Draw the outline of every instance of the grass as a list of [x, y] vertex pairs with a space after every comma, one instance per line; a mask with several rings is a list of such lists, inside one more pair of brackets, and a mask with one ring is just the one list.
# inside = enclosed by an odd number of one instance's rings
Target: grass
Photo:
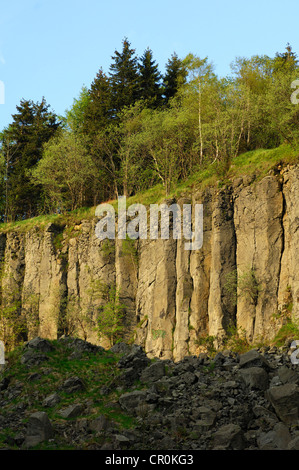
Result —
[[[59, 411], [71, 404], [78, 403], [89, 404], [86, 409], [86, 413], [81, 416], [76, 420], [93, 419], [103, 414], [122, 428], [128, 429], [135, 425], [135, 419], [125, 414], [118, 405], [119, 394], [124, 393], [120, 390], [114, 390], [107, 394], [101, 394], [101, 389], [110, 383], [112, 379], [120, 373], [116, 366], [120, 356], [107, 351], [85, 352], [81, 353], [80, 358], [70, 356], [73, 349], [62, 341], [51, 341], [55, 349], [47, 354], [48, 360], [39, 365], [28, 367], [19, 361], [25, 349], [19, 347], [7, 354], [5, 370], [1, 378], [6, 376], [11, 378], [10, 388], [19, 383], [21, 384], [21, 394], [12, 400], [6, 400], [6, 404], [1, 407], [1, 414], [4, 416], [13, 412], [18, 405], [25, 404], [27, 417], [37, 411], [46, 411], [54, 426], [67, 421], [73, 421], [73, 418], [66, 419], [60, 416]], [[85, 389], [70, 393], [58, 389], [68, 377], [78, 376], [85, 385]], [[62, 400], [52, 408], [45, 409], [42, 405], [44, 398], [57, 391]], [[43, 444], [42, 448], [72, 448], [68, 443], [63, 441], [63, 437], [59, 436], [52, 442]], [[15, 429], [0, 429], [0, 445], [7, 445], [8, 436], [14, 436]], [[34, 380], [30, 380], [30, 376], [36, 372], [40, 376]], [[90, 438], [91, 443], [95, 438], [91, 433]], [[23, 422], [25, 427], [26, 417]], [[88, 446], [89, 442], [83, 443]]]
[[287, 340], [298, 340], [299, 336], [299, 325], [290, 320], [284, 325], [283, 325], [276, 335], [273, 341], [273, 345], [279, 347], [283, 347]]
[[298, 163], [299, 151], [299, 146], [294, 147], [285, 144], [273, 149], [261, 149], [244, 153], [236, 157], [233, 162], [228, 173], [230, 178], [241, 176], [245, 174], [255, 174], [260, 178], [265, 176], [269, 171], [278, 164], [285, 164]]
[[83, 219], [90, 219], [94, 217], [95, 212], [95, 208], [86, 208], [84, 207], [79, 209], [61, 214], [54, 214], [42, 215], [32, 218], [26, 219], [21, 221], [2, 223], [0, 225], [0, 232], [8, 232], [12, 230], [22, 232], [26, 232], [34, 228], [41, 230], [41, 231], [45, 229], [48, 224], [56, 224], [61, 227], [79, 225]]
[[[183, 181], [178, 182], [167, 198], [162, 184], [158, 184], [142, 192], [127, 198], [126, 203], [128, 207], [133, 204], [139, 203], [148, 207], [152, 204], [160, 204], [166, 199], [177, 199], [182, 196], [190, 197], [194, 191], [201, 191], [210, 186], [222, 186], [226, 184], [230, 184], [235, 178], [247, 175], [255, 175], [256, 179], [258, 180], [267, 175], [270, 170], [280, 165], [298, 163], [299, 159], [299, 146], [293, 146], [285, 144], [277, 148], [271, 149], [260, 149], [240, 154], [234, 159], [228, 168], [224, 168], [221, 162], [208, 163], [204, 167], [194, 171], [190, 177]], [[72, 230], [75, 225], [79, 225], [83, 219], [89, 220], [95, 218], [95, 211], [96, 207], [82, 208], [61, 214], [41, 215], [37, 217], [20, 221], [3, 223], [0, 224], [0, 232], [7, 232], [12, 230], [22, 232], [26, 232], [34, 228], [43, 231], [48, 224], [52, 223], [65, 228], [73, 235]], [[112, 205], [116, 213], [118, 212], [118, 200], [112, 200], [106, 202]]]

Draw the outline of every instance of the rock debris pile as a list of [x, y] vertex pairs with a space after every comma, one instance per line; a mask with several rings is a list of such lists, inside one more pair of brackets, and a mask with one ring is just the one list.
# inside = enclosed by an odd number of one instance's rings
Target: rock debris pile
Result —
[[[117, 358], [113, 366], [114, 371], [106, 382], [98, 385], [95, 377], [93, 383], [95, 394], [91, 395], [90, 386], [79, 374], [64, 378], [48, 396], [40, 397], [40, 408], [34, 411], [28, 404], [30, 400], [23, 383], [11, 380], [7, 374], [0, 378], [0, 433], [10, 429], [7, 439], [1, 441], [2, 448], [32, 448], [39, 445], [55, 448], [68, 445], [75, 449], [133, 450], [299, 450], [299, 365], [291, 363], [289, 349], [266, 348], [254, 349], [242, 354], [229, 351], [218, 352], [213, 359], [204, 353], [197, 357], [189, 356], [176, 363], [170, 360], [150, 360], [140, 346], [131, 346], [121, 343], [104, 352]], [[20, 361], [26, 369], [29, 383], [51, 374], [49, 353], [54, 347], [51, 342], [37, 338], [27, 344]], [[99, 353], [104, 354], [101, 348], [80, 340], [68, 340], [68, 346], [73, 348], [68, 361], [77, 360], [85, 353], [90, 357]], [[116, 421], [109, 411], [109, 404], [123, 416], [131, 420], [129, 426]], [[93, 413], [96, 400], [105, 402], [107, 412]]]

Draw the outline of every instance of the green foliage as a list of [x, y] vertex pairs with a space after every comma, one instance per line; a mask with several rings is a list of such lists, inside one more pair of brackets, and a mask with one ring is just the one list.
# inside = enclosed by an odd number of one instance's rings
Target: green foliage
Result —
[[134, 264], [138, 265], [138, 252], [135, 240], [130, 239], [128, 235], [127, 234], [126, 239], [122, 240], [121, 255], [130, 257]]
[[216, 337], [215, 337], [211, 335], [201, 335], [195, 342], [197, 345], [205, 348], [207, 352], [207, 354], [212, 355], [216, 352], [215, 343]]
[[49, 106], [43, 98], [42, 103], [35, 103], [31, 101], [21, 100], [20, 104], [17, 108], [17, 113], [13, 115], [13, 122], [3, 132], [1, 136], [1, 152], [5, 167], [3, 187], [4, 195], [4, 207], [1, 208], [1, 214], [4, 215], [4, 220], [16, 220], [31, 217], [37, 215], [41, 209], [42, 197], [41, 187], [34, 185], [30, 177], [30, 171], [42, 157], [42, 147], [56, 132], [60, 125], [55, 114], [49, 110]]
[[107, 239], [105, 239], [101, 244], [101, 252], [106, 260], [109, 262], [114, 257], [115, 253], [115, 245], [111, 240]]
[[235, 325], [232, 325], [227, 328], [227, 336], [224, 342], [225, 348], [231, 350], [240, 354], [247, 352], [252, 346], [248, 341], [246, 337], [246, 333], [244, 329]]
[[280, 329], [275, 336], [273, 343], [275, 346], [280, 347], [285, 345], [286, 341], [292, 340], [298, 340], [299, 336], [299, 326], [298, 322], [292, 321], [291, 319], [287, 319], [287, 321]]
[[138, 98], [138, 60], [135, 54], [135, 50], [131, 48], [130, 42], [125, 38], [122, 43], [123, 47], [121, 52], [115, 51], [114, 56], [112, 56], [113, 62], [110, 66], [110, 73], [113, 108], [116, 116], [124, 107], [133, 105]]
[[[71, 394], [67, 393], [62, 390], [59, 393], [61, 400], [57, 405], [47, 408], [48, 415], [55, 428], [61, 424], [63, 419], [71, 422], [74, 418], [62, 418], [59, 412], [68, 406], [77, 402], [83, 403], [87, 402], [92, 403], [92, 408], [87, 407], [82, 414], [82, 419], [95, 419], [100, 416], [104, 416], [116, 424], [120, 431], [131, 428], [137, 424], [135, 418], [127, 415], [116, 405], [119, 397], [119, 392], [114, 388], [104, 395], [99, 396], [99, 390], [110, 385], [120, 372], [116, 366], [121, 356], [113, 354], [109, 351], [80, 352], [79, 356], [71, 353], [78, 351], [72, 338], [64, 338], [60, 340], [52, 341], [53, 351], [44, 353], [48, 359], [44, 364], [32, 365], [29, 371], [27, 365], [21, 363], [21, 358], [24, 353], [23, 345], [5, 354], [6, 363], [4, 371], [1, 371], [1, 378], [9, 377], [11, 386], [22, 384], [19, 395], [13, 400], [9, 400], [2, 404], [1, 413], [7, 417], [16, 407], [25, 405], [29, 414], [45, 410], [42, 402], [44, 398], [56, 392], [58, 388], [70, 377], [74, 376], [79, 377], [84, 384], [84, 389]], [[102, 435], [89, 434], [83, 442], [78, 445], [70, 441], [68, 436], [61, 434], [56, 436], [55, 441], [49, 441], [39, 445], [38, 448], [56, 450], [68, 449], [75, 450], [79, 448], [88, 450], [95, 443], [107, 442], [107, 437], [103, 431]], [[11, 447], [19, 449], [11, 444], [15, 431], [9, 424], [6, 428], [0, 428], [0, 443], [3, 448]], [[35, 380], [29, 380], [30, 374], [38, 373], [40, 377]], [[26, 418], [22, 418], [22, 425], [26, 426]]]
[[180, 87], [184, 84], [186, 80], [187, 72], [185, 66], [183, 62], [176, 53], [173, 53], [171, 57], [168, 61], [166, 65], [166, 70], [165, 74], [163, 78], [163, 93], [165, 101], [167, 105], [173, 97], [174, 98]]
[[92, 98], [87, 87], [82, 87], [81, 91], [78, 98], [74, 99], [72, 107], [66, 111], [65, 122], [65, 127], [74, 133], [78, 134], [83, 132], [83, 123], [86, 118], [87, 111], [91, 103]]
[[262, 288], [261, 284], [257, 277], [256, 272], [254, 268], [250, 268], [241, 274], [238, 274], [237, 270], [234, 270], [226, 275], [224, 287], [225, 290], [230, 299], [231, 305], [236, 305], [239, 297], [246, 298], [256, 305], [258, 300], [259, 293], [261, 292]]
[[169, 196], [181, 193], [191, 185], [224, 184], [235, 176], [255, 172], [260, 176], [266, 174], [278, 162], [298, 162], [299, 134], [299, 107], [291, 103], [292, 83], [298, 76], [299, 69], [297, 57], [288, 43], [285, 51], [272, 58], [267, 56], [237, 57], [231, 66], [232, 74], [226, 77], [218, 77], [207, 57], [202, 58], [190, 53], [182, 60], [174, 53], [166, 64], [163, 76], [148, 47], [140, 58], [126, 37], [122, 42], [122, 50], [114, 52], [108, 74], [100, 69], [89, 88], [84, 87], [62, 119], [62, 127], [44, 100], [40, 103], [22, 100], [11, 125], [0, 134], [0, 206], [3, 221], [25, 219], [43, 213], [50, 214], [59, 213], [77, 208], [95, 206], [101, 202], [117, 198], [120, 194], [130, 197], [151, 189], [153, 194], [159, 186], [159, 196]]
[[101, 285], [102, 293], [102, 297], [104, 301], [104, 306], [99, 307], [97, 323], [97, 330], [100, 339], [107, 338], [111, 346], [122, 340], [124, 331], [124, 319], [126, 306], [120, 302], [120, 292], [118, 288], [111, 286]]
[[145, 106], [149, 108], [158, 108], [162, 103], [162, 94], [161, 83], [162, 76], [158, 68], [158, 64], [156, 64], [153, 58], [153, 54], [151, 50], [147, 48], [140, 60], [139, 65], [139, 88], [140, 98], [145, 102]]
[[253, 267], [239, 276], [238, 282], [238, 288], [240, 295], [250, 299], [256, 306], [259, 294], [262, 289], [261, 285], [256, 275], [255, 269]]
[[62, 212], [66, 210], [72, 210], [84, 206], [89, 199], [90, 189], [94, 184], [96, 177], [96, 167], [91, 157], [88, 153], [83, 139], [73, 134], [62, 132], [45, 144], [43, 157], [32, 171], [32, 179], [37, 186], [43, 186], [45, 197], [44, 203], [46, 211]]
[[157, 340], [159, 338], [164, 338], [166, 334], [166, 331], [164, 330], [157, 329], [159, 330], [152, 329], [152, 336], [154, 340]]

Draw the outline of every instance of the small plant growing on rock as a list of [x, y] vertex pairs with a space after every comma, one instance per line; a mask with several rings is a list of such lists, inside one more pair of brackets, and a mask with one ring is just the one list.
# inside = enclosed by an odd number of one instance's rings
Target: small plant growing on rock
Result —
[[203, 336], [202, 334], [196, 341], [195, 339], [195, 343], [199, 346], [203, 347], [206, 351], [209, 356], [213, 355], [216, 351], [214, 344], [216, 338], [214, 336], [208, 335]]
[[255, 305], [257, 305], [258, 297], [262, 289], [261, 284], [257, 277], [255, 269], [252, 267], [241, 274], [239, 276], [237, 270], [234, 270], [227, 274], [225, 280], [224, 289], [226, 293], [230, 298], [232, 305], [237, 305], [238, 298], [242, 297], [246, 298], [251, 301]]
[[98, 332], [99, 338], [107, 338], [112, 347], [116, 342], [123, 340], [122, 339], [124, 331], [124, 323], [123, 321], [125, 313], [125, 305], [120, 302], [120, 291], [114, 286], [104, 286], [103, 291], [103, 299], [105, 300], [105, 304], [99, 308], [97, 328]]
[[225, 346], [226, 348], [239, 353], [243, 353], [249, 350], [250, 349], [250, 345], [246, 337], [246, 333], [244, 329], [240, 327], [237, 327], [233, 325], [233, 326], [228, 327], [227, 332], [227, 337], [225, 341]]
[[164, 330], [156, 330], [152, 329], [152, 336], [154, 340], [158, 339], [159, 338], [164, 338], [166, 334], [166, 331]]

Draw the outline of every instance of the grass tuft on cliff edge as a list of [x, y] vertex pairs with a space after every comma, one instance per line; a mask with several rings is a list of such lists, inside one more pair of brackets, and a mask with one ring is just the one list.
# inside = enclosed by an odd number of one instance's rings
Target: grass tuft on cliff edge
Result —
[[[239, 177], [250, 176], [254, 175], [256, 181], [271, 173], [279, 171], [279, 169], [290, 164], [297, 164], [299, 161], [299, 145], [295, 147], [287, 144], [284, 144], [277, 148], [271, 149], [260, 149], [243, 153], [234, 158], [229, 166], [217, 161], [205, 165], [184, 181], [178, 183], [166, 199], [178, 198], [182, 196], [189, 196], [195, 191], [200, 191], [207, 187], [222, 187], [230, 183], [235, 179]], [[59, 214], [41, 215], [37, 217], [20, 221], [4, 223], [0, 223], [0, 232], [18, 231], [25, 232], [34, 229], [43, 230], [48, 224], [52, 223], [62, 226], [73, 227], [80, 224], [83, 219], [88, 220], [95, 218], [95, 211], [96, 207], [83, 207], [76, 210]], [[127, 198], [127, 207], [135, 203], [139, 203], [148, 206], [151, 204], [160, 204], [165, 198], [165, 192], [162, 184], [159, 184], [144, 191]], [[108, 201], [113, 206], [117, 213], [118, 204], [117, 200]]]

